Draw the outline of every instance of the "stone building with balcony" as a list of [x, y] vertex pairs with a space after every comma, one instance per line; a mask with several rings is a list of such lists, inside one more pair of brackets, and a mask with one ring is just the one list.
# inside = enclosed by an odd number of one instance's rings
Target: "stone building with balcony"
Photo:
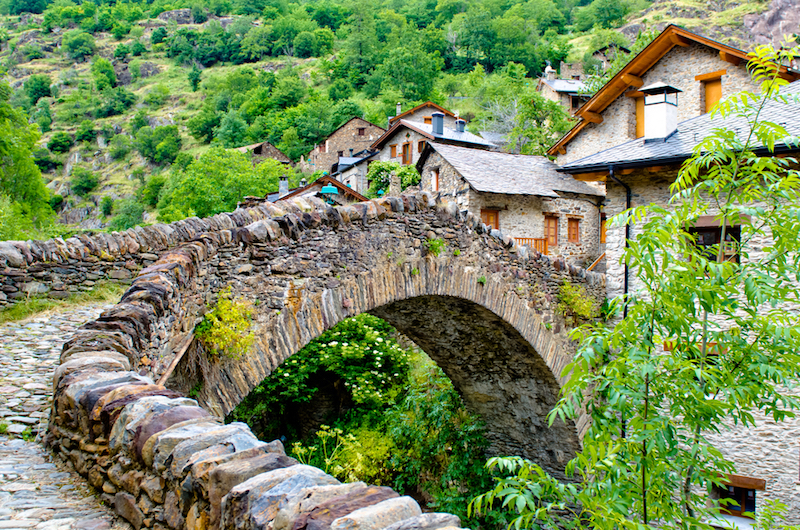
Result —
[[462, 210], [467, 210], [482, 218], [483, 222], [514, 238], [518, 244], [527, 245], [545, 254], [560, 255], [576, 265], [589, 266], [602, 252], [600, 237], [600, 206], [603, 200], [603, 191], [557, 171], [557, 166], [546, 158], [539, 156], [517, 155], [431, 142], [427, 144], [416, 166], [421, 176], [421, 189], [436, 191], [456, 202]]

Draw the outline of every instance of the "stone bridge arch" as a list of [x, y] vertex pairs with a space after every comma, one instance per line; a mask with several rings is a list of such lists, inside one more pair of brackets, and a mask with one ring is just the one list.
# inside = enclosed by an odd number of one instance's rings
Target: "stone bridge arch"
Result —
[[[561, 476], [565, 462], [579, 449], [579, 426], [558, 422], [548, 428], [546, 416], [558, 399], [562, 371], [573, 355], [562, 319], [555, 310], [555, 296], [563, 281], [579, 282], [599, 292], [603, 284], [597, 277], [541, 255], [531, 256], [466, 215], [434, 207], [412, 211], [387, 201], [385, 211], [370, 220], [367, 212], [341, 210], [342, 218], [327, 222], [306, 212], [297, 226], [285, 220], [261, 220], [231, 235], [240, 246], [233, 250], [221, 248], [205, 262], [202, 282], [198, 282], [199, 299], [210, 304], [221, 289], [232, 285], [234, 294], [252, 301], [256, 308], [254, 346], [249, 354], [237, 360], [224, 359], [205, 365], [198, 399], [205, 408], [219, 415], [227, 414], [281, 363], [339, 321], [366, 312], [381, 317], [417, 343], [449, 376], [470, 410], [486, 420], [493, 454], [520, 454], [536, 461], [552, 472]], [[166, 384], [183, 392], [197, 385], [197, 371], [191, 360], [205, 354], [197, 343], [193, 355], [186, 355]], [[431, 252], [426, 243], [435, 238], [447, 243], [438, 256]], [[198, 320], [203, 308], [197, 303], [186, 310]]]

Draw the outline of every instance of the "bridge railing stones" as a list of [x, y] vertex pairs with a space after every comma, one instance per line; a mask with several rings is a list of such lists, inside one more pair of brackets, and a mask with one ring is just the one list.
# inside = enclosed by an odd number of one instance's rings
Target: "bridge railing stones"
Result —
[[[454, 204], [438, 202], [430, 193], [420, 193], [333, 208], [314, 200], [301, 200], [279, 207], [269, 204], [214, 217], [143, 230], [126, 254], [145, 253], [172, 247], [155, 260], [142, 260], [142, 268], [120, 303], [80, 329], [63, 347], [60, 364], [53, 376], [53, 403], [45, 443], [85, 478], [116, 511], [136, 528], [205, 530], [215, 528], [301, 530], [311, 526], [336, 530], [430, 530], [459, 527], [458, 517], [446, 514], [423, 514], [415, 501], [385, 488], [355, 484], [342, 484], [322, 471], [299, 463], [285, 455], [281, 442], [259, 442], [245, 423], [224, 424], [193, 399], [155, 382], [172, 360], [171, 355], [200, 319], [201, 309], [214, 295], [205, 291], [210, 258], [233, 254], [240, 245], [251, 246], [270, 241], [284, 243], [301, 238], [304, 231], [323, 226], [335, 229], [353, 223], [367, 224], [407, 212], [433, 211], [468, 225], [473, 230], [493, 238], [521, 260], [530, 257], [511, 240], [483, 225], [476, 217], [458, 212]], [[100, 259], [103, 252], [123, 256], [119, 242], [134, 239], [130, 232], [95, 238], [92, 248], [85, 240], [63, 241], [63, 247], [47, 242], [6, 243], [0, 255], [9, 267], [20, 271], [48, 260], [62, 264], [92, 256]], [[555, 262], [553, 267], [579, 279], [598, 292], [604, 289], [604, 277]], [[208, 287], [223, 288], [215, 277]], [[259, 260], [257, 251], [249, 258]]]

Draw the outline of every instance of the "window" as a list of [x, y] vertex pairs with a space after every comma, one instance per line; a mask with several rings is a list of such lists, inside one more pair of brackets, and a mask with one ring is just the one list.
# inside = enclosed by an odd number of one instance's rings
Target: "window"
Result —
[[606, 241], [606, 232], [607, 226], [606, 228], [607, 221], [606, 216], [605, 214], [601, 214], [600, 229], [600, 243], [605, 245]]
[[580, 220], [576, 218], [568, 218], [568, 241], [572, 243], [580, 243]]
[[325, 142], [320, 144], [319, 147], [319, 153], [326, 153], [327, 151], [327, 141]]
[[395, 145], [390, 145], [390, 156], [391, 158], [395, 158], [397, 155], [397, 146]]
[[481, 219], [483, 223], [492, 227], [495, 229], [499, 229], [499, 211], [495, 209], [481, 209]]
[[418, 140], [418, 153], [422, 153], [423, 149], [424, 150], [426, 143], [424, 140], [420, 140], [419, 142]]
[[357, 128], [357, 135], [360, 136], [365, 136], [365, 128]]
[[635, 138], [640, 138], [644, 136], [644, 97], [635, 98], [635, 117], [636, 121], [635, 128]]
[[[722, 234], [721, 226], [706, 226], [710, 223], [714, 223], [713, 216], [704, 216], [699, 219], [696, 225], [687, 231], [695, 236], [697, 245], [707, 250], [706, 254], [709, 259], [715, 260], [718, 253], [718, 247]], [[726, 229], [725, 241], [723, 247], [723, 260], [730, 261], [739, 262], [738, 247], [741, 236], [741, 226], [728, 226]], [[704, 218], [706, 217], [711, 218], [710, 220]]]
[[712, 497], [721, 500], [725, 499], [729, 501], [724, 504], [720, 502], [720, 513], [754, 519], [757, 511], [756, 494], [756, 490], [764, 491], [766, 488], [766, 481], [761, 479], [730, 474], [728, 474], [723, 482], [723, 486], [714, 486], [712, 490]]
[[547, 240], [548, 246], [558, 246], [558, 217], [547, 215], [549, 216], [545, 216], [545, 237]]
[[708, 113], [721, 98], [722, 96], [722, 76], [726, 74], [726, 70], [720, 70], [718, 71], [702, 74], [695, 76], [695, 80], [700, 81], [702, 85], [702, 89], [701, 92], [703, 96], [704, 106], [704, 113]]
[[402, 144], [402, 164], [407, 165], [411, 164], [412, 160], [412, 144], [409, 142]]
[[424, 123], [427, 124], [432, 124], [432, 117], [424, 117]]
[[439, 168], [437, 168], [431, 171], [431, 181], [433, 191], [439, 191]]
[[338, 151], [337, 155], [339, 156], [337, 157], [343, 157], [344, 153], [344, 151]]

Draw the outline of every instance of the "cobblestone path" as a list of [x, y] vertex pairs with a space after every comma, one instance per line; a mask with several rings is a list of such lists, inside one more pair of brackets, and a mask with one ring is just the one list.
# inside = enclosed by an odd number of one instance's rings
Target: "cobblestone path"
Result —
[[127, 524], [115, 518], [110, 508], [101, 505], [99, 498], [90, 491], [86, 481], [51, 456], [42, 446], [36, 435], [46, 428], [51, 398], [52, 375], [58, 362], [61, 346], [81, 324], [98, 316], [103, 307], [94, 305], [34, 318], [26, 322], [0, 324], [0, 421], [7, 426], [6, 435], [0, 435], [0, 529], [83, 530], [104, 530], [130, 528]]

